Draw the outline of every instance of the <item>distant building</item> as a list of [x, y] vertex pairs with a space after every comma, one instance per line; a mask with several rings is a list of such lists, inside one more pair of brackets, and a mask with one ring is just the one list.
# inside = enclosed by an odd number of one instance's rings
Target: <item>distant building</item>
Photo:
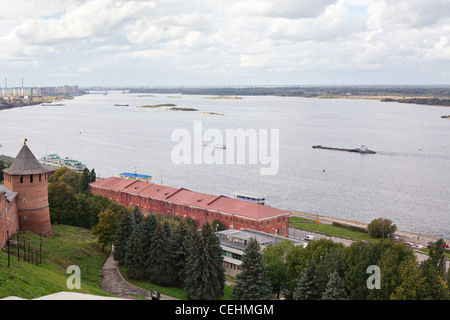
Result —
[[[233, 275], [235, 275], [240, 272], [239, 268], [242, 262], [242, 257], [248, 242], [250, 238], [255, 238], [259, 244], [262, 250], [271, 244], [275, 244], [287, 238], [258, 231], [246, 229], [239, 230], [231, 229], [215, 232], [219, 238], [223, 256], [223, 263], [226, 273]], [[290, 239], [294, 245], [299, 245], [304, 247], [308, 244], [306, 242]]]
[[124, 172], [119, 175], [121, 179], [122, 178], [130, 180], [136, 180], [148, 183], [152, 183], [152, 176], [148, 175], [139, 174], [135, 173]]

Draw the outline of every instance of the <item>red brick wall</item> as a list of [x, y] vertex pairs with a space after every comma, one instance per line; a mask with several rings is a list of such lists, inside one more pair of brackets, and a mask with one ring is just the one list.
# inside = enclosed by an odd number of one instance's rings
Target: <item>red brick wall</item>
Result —
[[15, 232], [19, 229], [19, 221], [17, 211], [16, 202], [14, 201], [10, 202], [6, 200], [4, 193], [0, 193], [0, 249], [6, 244], [8, 232], [6, 231], [10, 231], [9, 232], [10, 239]]
[[134, 207], [136, 204], [144, 214], [152, 213], [171, 214], [183, 218], [189, 217], [197, 221], [200, 227], [207, 220], [210, 224], [213, 220], [217, 219], [223, 223], [226, 229], [232, 228], [237, 229], [251, 229], [286, 237], [288, 236], [288, 228], [289, 224], [287, 215], [279, 217], [266, 219], [257, 221], [252, 219], [230, 215], [192, 207], [185, 205], [175, 204], [162, 200], [146, 198], [135, 194], [129, 194], [90, 186], [91, 193], [106, 196], [111, 200], [118, 202], [125, 206], [129, 206]]
[[19, 224], [20, 230], [29, 230], [37, 234], [47, 235], [51, 235], [51, 229], [50, 216], [48, 204], [48, 193], [47, 178], [46, 174], [36, 175], [32, 175], [32, 181], [30, 175], [16, 176], [10, 176], [5, 174], [5, 187], [12, 191], [17, 192], [16, 201], [19, 219]]

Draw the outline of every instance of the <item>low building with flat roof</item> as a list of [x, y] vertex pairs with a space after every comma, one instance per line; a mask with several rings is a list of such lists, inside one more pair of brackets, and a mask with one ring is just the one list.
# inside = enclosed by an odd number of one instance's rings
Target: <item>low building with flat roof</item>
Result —
[[288, 238], [253, 230], [247, 229], [238, 230], [234, 229], [228, 229], [216, 232], [216, 233], [220, 241], [220, 245], [222, 249], [223, 259], [223, 263], [226, 273], [233, 275], [240, 273], [240, 267], [245, 249], [250, 238], [255, 238], [259, 244], [263, 251], [268, 246], [287, 239], [293, 242], [294, 245], [299, 245], [304, 247], [308, 244], [305, 242]]

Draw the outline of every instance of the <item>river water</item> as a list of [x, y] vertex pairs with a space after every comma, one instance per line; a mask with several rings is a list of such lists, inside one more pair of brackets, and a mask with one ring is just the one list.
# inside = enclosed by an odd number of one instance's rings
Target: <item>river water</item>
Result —
[[[15, 156], [26, 137], [30, 148], [38, 158], [50, 153], [79, 160], [95, 170], [100, 177], [116, 176], [125, 171], [153, 175], [153, 182], [213, 194], [231, 196], [237, 191], [266, 195], [268, 205], [288, 210], [293, 210], [369, 223], [372, 219], [383, 217], [391, 219], [399, 229], [450, 239], [450, 120], [439, 117], [450, 114], [449, 108], [353, 99], [316, 99], [295, 97], [245, 96], [240, 99], [210, 99], [205, 96], [170, 94], [128, 94], [112, 91], [108, 95], [89, 94], [64, 102], [64, 106], [32, 106], [0, 111], [0, 154]], [[269, 166], [259, 161], [255, 164], [249, 163], [248, 156], [244, 164], [229, 163], [211, 165], [203, 161], [199, 164], [175, 164], [171, 153], [180, 142], [171, 141], [171, 136], [178, 129], [183, 129], [195, 138], [195, 126], [200, 120], [203, 133], [214, 128], [226, 137], [226, 130], [241, 129], [256, 132], [267, 130], [270, 151], [279, 148], [278, 169], [274, 175], [261, 175], [261, 168]], [[363, 144], [378, 153], [373, 155], [313, 149], [313, 145], [343, 148], [355, 148]], [[136, 108], [142, 105], [169, 104], [181, 107], [194, 108], [200, 111], [171, 111], [166, 108]], [[270, 144], [271, 129], [279, 129], [279, 145]], [[224, 115], [203, 114], [199, 112], [216, 112]], [[126, 103], [130, 106], [114, 106]]]

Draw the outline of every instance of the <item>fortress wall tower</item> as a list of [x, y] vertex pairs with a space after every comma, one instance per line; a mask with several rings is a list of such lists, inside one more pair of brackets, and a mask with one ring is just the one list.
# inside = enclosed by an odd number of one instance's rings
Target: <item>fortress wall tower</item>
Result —
[[4, 186], [12, 192], [17, 192], [16, 203], [19, 220], [19, 224], [20, 230], [29, 230], [37, 234], [48, 235], [52, 235], [49, 209], [48, 196], [47, 175], [48, 171], [40, 164], [28, 147], [25, 140], [24, 145], [9, 168], [4, 170]]

